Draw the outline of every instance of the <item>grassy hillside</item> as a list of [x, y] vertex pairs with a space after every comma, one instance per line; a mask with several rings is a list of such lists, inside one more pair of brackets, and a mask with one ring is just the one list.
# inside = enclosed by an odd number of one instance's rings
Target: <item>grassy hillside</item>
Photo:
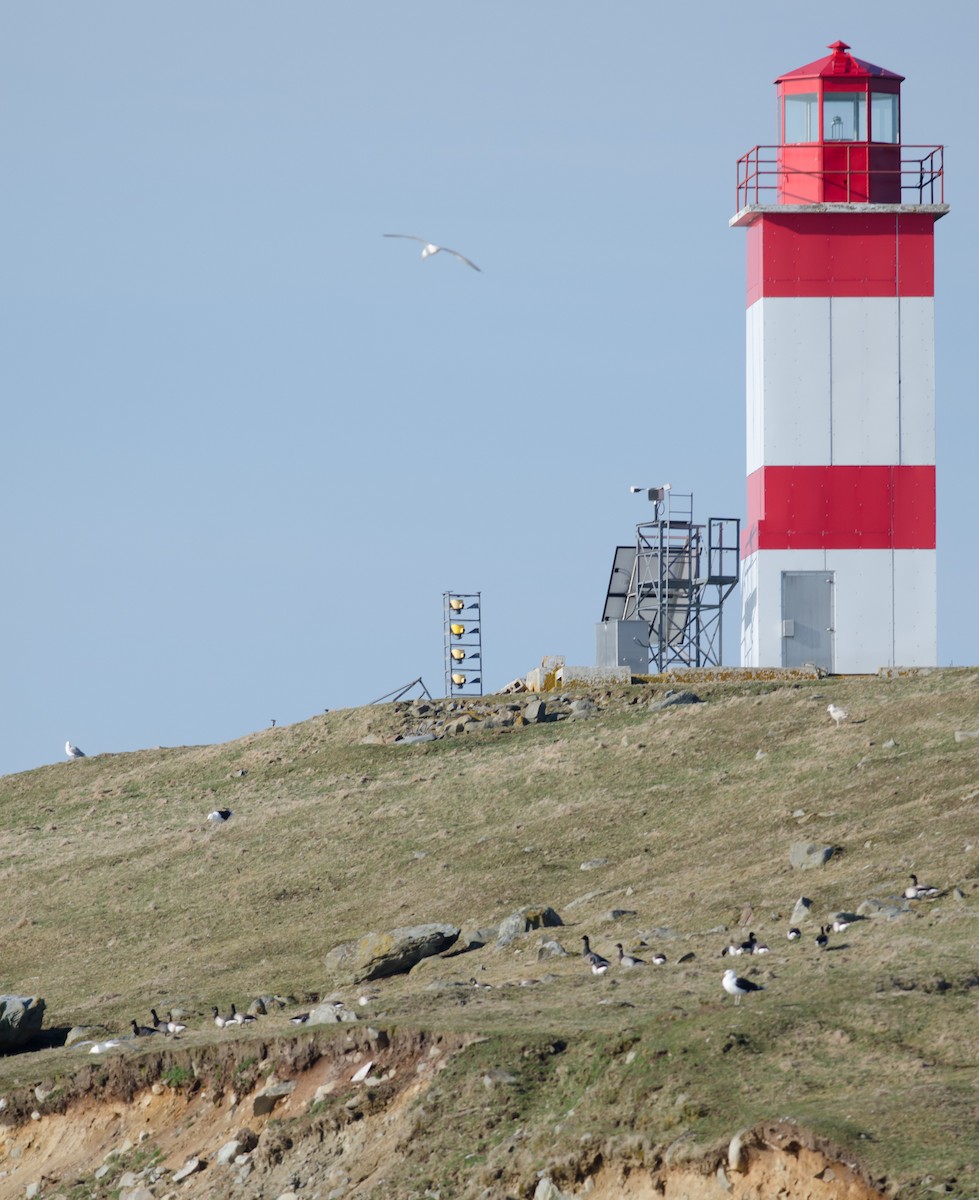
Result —
[[[335, 712], [219, 746], [159, 749], [66, 762], [0, 780], [0, 990], [45, 997], [48, 1027], [97, 1022], [117, 1030], [176, 1004], [202, 1014], [195, 1038], [216, 1036], [202, 1015], [260, 994], [359, 994], [323, 973], [327, 950], [370, 930], [441, 920], [471, 929], [492, 926], [522, 905], [552, 905], [568, 927], [551, 931], [575, 957], [537, 962], [540, 935], [422, 964], [408, 975], [379, 983], [369, 1013], [391, 1024], [487, 1035], [495, 1061], [510, 1061], [520, 1085], [503, 1124], [527, 1129], [521, 1152], [529, 1166], [581, 1147], [581, 1137], [708, 1144], [756, 1121], [786, 1117], [851, 1148], [869, 1170], [914, 1195], [947, 1181], [956, 1196], [979, 1194], [979, 738], [956, 743], [955, 730], [979, 730], [979, 672], [953, 670], [900, 679], [849, 678], [787, 683], [718, 683], [696, 688], [707, 703], [649, 712], [650, 687], [604, 696], [598, 718], [476, 733], [408, 747], [361, 742], [403, 727], [400, 705]], [[898, 918], [857, 921], [821, 953], [812, 938], [828, 913], [899, 896], [913, 871], [946, 893]], [[78, 1051], [51, 1049], [0, 1058], [0, 1091], [56, 1077], [78, 1064]], [[488, 1161], [504, 1132], [477, 1107], [470, 1118], [438, 1126], [446, 1172], [467, 1144]], [[733, 963], [765, 988], [736, 1006], [720, 987], [723, 947], [750, 927], [772, 952]], [[594, 978], [577, 958], [583, 932], [610, 958], [618, 941], [647, 958], [661, 949], [668, 964]], [[819, 870], [793, 871], [788, 850], [798, 840], [833, 845], [833, 858]], [[793, 902], [810, 896], [813, 916], [797, 944], [784, 937]], [[455, 1063], [459, 1095], [486, 1065], [477, 1047]], [[837, 730], [824, 710], [831, 700], [848, 708], [852, 719]], [[222, 806], [235, 811], [227, 826], [209, 827], [206, 812]]]

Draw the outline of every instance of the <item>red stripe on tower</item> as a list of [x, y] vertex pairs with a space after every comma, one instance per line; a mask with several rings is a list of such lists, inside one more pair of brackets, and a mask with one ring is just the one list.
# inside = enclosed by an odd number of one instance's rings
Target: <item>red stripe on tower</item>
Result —
[[853, 297], [934, 296], [933, 241], [934, 216], [915, 213], [856, 213], [836, 214], [829, 211], [814, 229], [810, 214], [772, 215], [768, 220], [755, 222], [748, 229], [748, 306], [764, 296], [824, 296]]
[[747, 518], [742, 541], [742, 662], [747, 666], [798, 666], [809, 661], [833, 671], [864, 672], [895, 665], [930, 665], [936, 661], [934, 362], [934, 225], [945, 212], [942, 147], [909, 147], [899, 142], [901, 76], [851, 56], [845, 43], [836, 42], [830, 55], [777, 79], [782, 141], [773, 147], [756, 147], [739, 162], [739, 207], [732, 224], [747, 227]]
[[934, 466], [784, 466], [762, 468], [748, 476], [748, 519], [745, 537], [754, 539], [742, 547], [743, 556], [757, 550], [808, 549], [936, 549], [935, 472]]

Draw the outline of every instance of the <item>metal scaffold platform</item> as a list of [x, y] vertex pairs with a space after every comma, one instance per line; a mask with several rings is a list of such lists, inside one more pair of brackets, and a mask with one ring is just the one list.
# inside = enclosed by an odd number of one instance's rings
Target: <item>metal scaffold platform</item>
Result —
[[637, 674], [680, 667], [719, 666], [722, 660], [722, 607], [739, 581], [739, 518], [710, 518], [706, 525], [693, 522], [693, 494], [677, 494], [668, 486], [645, 489], [654, 505], [654, 519], [637, 525], [635, 544], [616, 548], [601, 622], [597, 628], [598, 666], [628, 666]]

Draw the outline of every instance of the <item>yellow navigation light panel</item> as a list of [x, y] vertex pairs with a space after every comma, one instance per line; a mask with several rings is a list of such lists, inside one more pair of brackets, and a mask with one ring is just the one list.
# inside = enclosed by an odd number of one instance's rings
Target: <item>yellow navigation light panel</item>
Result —
[[446, 692], [450, 695], [482, 695], [482, 680], [476, 673], [480, 668], [475, 665], [481, 658], [482, 647], [480, 634], [481, 614], [481, 593], [443, 592], [443, 621]]

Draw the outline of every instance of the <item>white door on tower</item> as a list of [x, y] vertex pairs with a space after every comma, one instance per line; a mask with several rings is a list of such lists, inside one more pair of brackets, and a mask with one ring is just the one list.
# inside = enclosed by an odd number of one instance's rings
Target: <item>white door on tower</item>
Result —
[[833, 571], [783, 571], [782, 576], [782, 667], [798, 668], [811, 664], [832, 672], [834, 668]]

